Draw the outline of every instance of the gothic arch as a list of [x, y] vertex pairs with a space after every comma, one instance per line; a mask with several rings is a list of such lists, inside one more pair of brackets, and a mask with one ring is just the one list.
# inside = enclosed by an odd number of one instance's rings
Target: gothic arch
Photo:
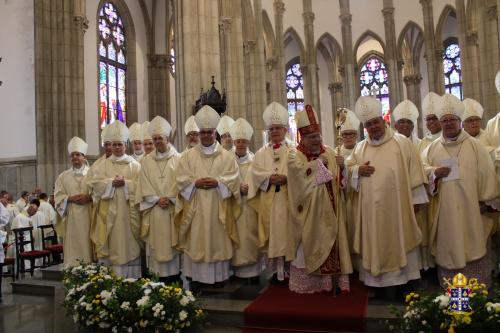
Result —
[[296, 31], [293, 27], [290, 27], [285, 31], [284, 36], [284, 48], [286, 49], [287, 45], [293, 40], [296, 41], [299, 48], [301, 61], [306, 58], [305, 57], [305, 48], [303, 43], [300, 37]]
[[343, 61], [342, 50], [340, 45], [337, 41], [331, 34], [327, 32], [322, 35], [318, 40], [316, 44], [316, 49], [320, 55], [324, 58], [327, 64], [331, 83], [336, 80], [338, 73], [338, 68], [342, 65]]
[[420, 26], [413, 21], [409, 21], [402, 30], [398, 39], [397, 48], [398, 56], [398, 60], [403, 60], [405, 68], [409, 68], [405, 66], [411, 66], [411, 70], [408, 72], [414, 73], [419, 72], [420, 62], [421, 53], [424, 42], [424, 35], [423, 31]]
[[[126, 93], [127, 115], [126, 120], [128, 126], [138, 120], [137, 99], [137, 80], [136, 57], [136, 39], [134, 23], [129, 9], [124, 0], [100, 0], [96, 12], [96, 22], [99, 22], [99, 12], [103, 5], [108, 2], [113, 4], [117, 9], [123, 21], [125, 30], [125, 37], [127, 45], [126, 50], [127, 67], [126, 84], [127, 88]], [[99, 95], [99, 67], [96, 65], [97, 77], [96, 88]], [[96, 40], [99, 41], [99, 24], [97, 24], [96, 31]], [[99, 64], [99, 57], [98, 46], [96, 43], [96, 50], [97, 64]], [[99, 99], [98, 97], [96, 110], [100, 110]], [[96, 117], [99, 115], [96, 111]]]
[[263, 34], [264, 35], [265, 51], [266, 59], [270, 59], [274, 57], [275, 36], [272, 24], [266, 11], [262, 9]]
[[443, 8], [443, 9], [437, 23], [435, 36], [437, 45], [440, 47], [442, 47], [443, 38], [442, 37], [443, 30], [446, 20], [449, 16], [456, 18], [456, 12], [455, 8], [448, 4]]
[[358, 38], [354, 46], [353, 51], [355, 58], [359, 47], [367, 38], [371, 38], [379, 42], [385, 54], [385, 44], [383, 40], [379, 35], [374, 32], [370, 30], [367, 30]]

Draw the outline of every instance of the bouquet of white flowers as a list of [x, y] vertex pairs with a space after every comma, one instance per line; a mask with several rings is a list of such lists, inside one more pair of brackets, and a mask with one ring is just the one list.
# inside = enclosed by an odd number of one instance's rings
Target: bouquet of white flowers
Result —
[[168, 332], [183, 332], [201, 325], [205, 322], [206, 316], [191, 292], [174, 285], [170, 286], [160, 282], [155, 282], [148, 279], [124, 279], [113, 274], [110, 268], [95, 264], [89, 264], [66, 269], [63, 273], [64, 277], [63, 281], [66, 291], [64, 305], [76, 323], [91, 330], [105, 329], [114, 332], [129, 332], [158, 330]]

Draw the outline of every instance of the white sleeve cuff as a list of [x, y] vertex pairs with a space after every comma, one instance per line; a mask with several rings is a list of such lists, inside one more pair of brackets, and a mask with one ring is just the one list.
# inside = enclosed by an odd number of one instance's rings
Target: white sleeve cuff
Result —
[[68, 198], [65, 198], [57, 207], [57, 211], [61, 218], [63, 218], [66, 214], [67, 207], [68, 203]]
[[259, 188], [263, 191], [265, 192], [268, 189], [270, 181], [270, 176], [268, 176], [261, 184]]
[[157, 196], [147, 196], [142, 199], [144, 200], [140, 202], [139, 209], [141, 211], [143, 211], [152, 207], [159, 201], [159, 197]]
[[354, 166], [352, 169], [352, 174], [350, 178], [351, 179], [350, 183], [352, 188], [357, 192], [359, 192], [359, 186], [360, 188], [359, 179], [359, 166]]
[[420, 204], [424, 204], [429, 202], [427, 194], [424, 185], [421, 185], [413, 189], [412, 190], [412, 203], [413, 205]]
[[436, 177], [433, 170], [429, 175], [428, 180], [428, 193], [432, 196], [433, 196], [437, 193], [436, 178]]
[[186, 201], [191, 201], [193, 195], [196, 190], [195, 184], [193, 181], [192, 183], [184, 188], [180, 193]]
[[492, 200], [486, 201], [485, 204], [495, 209], [495, 210], [500, 211], [500, 197], [498, 197]]
[[223, 183], [222, 182], [218, 182], [218, 186], [217, 189], [218, 193], [221, 198], [221, 199], [225, 199], [230, 197], [231, 195], [231, 193], [227, 186]]
[[347, 187], [348, 175], [348, 168], [344, 167], [341, 172], [342, 178], [339, 184], [339, 185], [341, 189], [345, 189]]
[[111, 179], [110, 178], [107, 182], [106, 187], [101, 197], [103, 199], [109, 199], [113, 198], [115, 193], [115, 189], [112, 183], [113, 183], [113, 180]]

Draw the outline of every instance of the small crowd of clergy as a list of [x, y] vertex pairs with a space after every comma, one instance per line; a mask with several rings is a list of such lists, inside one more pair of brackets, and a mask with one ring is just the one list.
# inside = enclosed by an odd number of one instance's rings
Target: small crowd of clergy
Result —
[[[221, 283], [234, 275], [241, 278], [256, 278], [267, 268], [276, 281], [288, 280], [289, 289], [299, 293], [311, 293], [338, 289], [342, 294], [350, 291], [349, 277], [355, 270], [365, 285], [373, 287], [398, 286], [420, 278], [423, 271], [433, 267], [441, 284], [460, 272], [490, 286], [493, 271], [498, 268], [497, 256], [500, 200], [500, 113], [488, 121], [485, 130], [481, 129], [483, 107], [476, 101], [468, 98], [463, 101], [450, 94], [438, 95], [431, 91], [422, 101], [422, 113], [410, 100], [404, 100], [392, 110], [394, 129], [384, 121], [381, 102], [370, 96], [359, 97], [353, 110], [343, 110], [339, 130], [342, 144], [335, 148], [323, 144], [320, 121], [316, 112], [310, 104], [294, 115], [300, 139], [296, 143], [287, 139], [289, 116], [287, 109], [274, 101], [262, 112], [268, 142], [254, 153], [249, 150], [254, 128], [247, 120], [222, 117], [211, 107], [204, 106], [184, 124], [187, 146], [180, 154], [169, 141], [172, 127], [161, 115], [143, 124], [134, 123], [130, 128], [118, 120], [102, 129], [101, 138], [104, 154], [89, 167], [86, 160], [87, 144], [76, 136], [67, 144], [71, 167], [59, 175], [55, 184], [56, 227], [64, 242], [64, 266], [96, 261], [109, 265], [120, 277], [141, 277], [141, 262], [162, 281], [175, 281], [181, 273], [191, 282], [207, 284]], [[415, 133], [420, 113], [424, 117], [427, 133], [421, 140]], [[500, 71], [495, 79], [500, 94]]]

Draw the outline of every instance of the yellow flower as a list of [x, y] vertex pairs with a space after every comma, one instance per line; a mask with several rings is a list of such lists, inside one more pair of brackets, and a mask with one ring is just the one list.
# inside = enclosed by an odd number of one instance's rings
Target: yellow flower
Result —
[[448, 333], [455, 333], [454, 326], [454, 324], [450, 325], [449, 330], [448, 328]]
[[143, 320], [141, 319], [139, 323], [139, 326], [142, 327], [146, 327], [148, 322], [147, 320]]
[[469, 324], [471, 323], [471, 319], [470, 316], [466, 315], [463, 319], [463, 321], [465, 324]]

